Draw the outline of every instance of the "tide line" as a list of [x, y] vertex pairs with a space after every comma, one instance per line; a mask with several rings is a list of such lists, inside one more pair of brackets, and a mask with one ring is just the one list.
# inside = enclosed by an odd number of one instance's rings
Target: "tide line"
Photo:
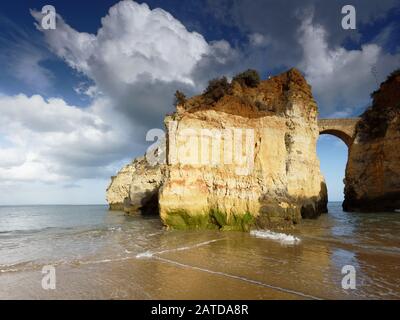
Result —
[[224, 272], [216, 271], [211, 270], [199, 267], [189, 265], [168, 259], [161, 257], [153, 255], [153, 258], [167, 263], [173, 264], [178, 266], [192, 269], [208, 273], [222, 276], [238, 280], [256, 285], [276, 290], [282, 292], [297, 295], [302, 297], [311, 299], [316, 300], [324, 300], [318, 297], [301, 292], [272, 285], [261, 282], [256, 280], [250, 279], [243, 277], [225, 273]]
[[156, 255], [172, 252], [176, 252], [193, 249], [196, 248], [212, 243], [223, 240], [226, 238], [221, 238], [219, 239], [215, 239], [207, 241], [202, 242], [191, 246], [187, 246], [170, 249], [154, 252], [148, 251], [141, 253], [137, 254], [136, 257], [137, 258], [150, 258]]
[[181, 247], [173, 249], [165, 250], [154, 252], [147, 251], [136, 255], [136, 258], [151, 258], [156, 259], [160, 261], [178, 266], [208, 273], [222, 276], [253, 284], [286, 293], [292, 294], [306, 298], [317, 300], [324, 300], [318, 297], [301, 292], [272, 285], [268, 284], [255, 280], [218, 271], [215, 271], [200, 267], [193, 266], [189, 265], [165, 258], [158, 256], [160, 254], [171, 252], [175, 252], [180, 251], [187, 250], [200, 247], [217, 241], [224, 240], [225, 238], [215, 239], [203, 242], [190, 246]]

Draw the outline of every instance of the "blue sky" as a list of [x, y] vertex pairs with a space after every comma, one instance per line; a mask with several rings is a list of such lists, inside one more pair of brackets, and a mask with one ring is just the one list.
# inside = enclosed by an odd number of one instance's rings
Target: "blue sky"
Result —
[[[179, 88], [189, 95], [201, 92], [209, 79], [223, 75], [230, 76], [248, 68], [256, 68], [264, 78], [294, 67], [299, 68], [312, 86], [322, 117], [347, 117], [359, 115], [370, 102], [369, 95], [389, 73], [400, 65], [400, 0], [346, 1], [291, 0], [285, 1], [247, 0], [195, 1], [88, 1], [50, 1], [16, 0], [1, 2], [0, 7], [0, 174], [0, 204], [89, 203], [105, 203], [105, 189], [111, 176], [124, 164], [144, 152], [147, 145], [144, 138], [148, 128], [162, 128], [162, 117], [172, 110], [173, 92]], [[344, 170], [347, 159], [347, 147], [336, 137], [321, 136], [318, 143], [318, 153], [328, 186], [330, 200], [342, 200]], [[46, 4], [54, 5], [59, 16], [56, 30], [41, 30], [34, 25], [41, 18], [40, 10]], [[355, 30], [344, 30], [341, 26], [341, 7], [351, 3], [356, 9], [357, 26]]]

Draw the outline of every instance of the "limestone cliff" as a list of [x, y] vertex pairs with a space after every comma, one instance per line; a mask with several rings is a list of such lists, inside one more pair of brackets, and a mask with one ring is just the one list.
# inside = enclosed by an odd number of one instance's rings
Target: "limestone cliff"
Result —
[[117, 210], [124, 211], [124, 205], [125, 199], [129, 199], [130, 190], [130, 186], [132, 181], [133, 175], [135, 171], [134, 162], [125, 166], [118, 172], [116, 176], [111, 177], [111, 182], [106, 191], [106, 199], [108, 203], [111, 210]]
[[[121, 169], [116, 176], [112, 177], [111, 182], [107, 190], [107, 200], [111, 210], [117, 210], [124, 211], [131, 214], [137, 213], [146, 214], [158, 214], [158, 193], [163, 180], [163, 166], [159, 164], [150, 164], [145, 156], [136, 159], [131, 163]], [[165, 143], [158, 147], [153, 152], [158, 154], [158, 157], [162, 158], [162, 154], [165, 150]]]
[[342, 207], [347, 211], [392, 211], [400, 208], [400, 70], [392, 74], [380, 87], [378, 91], [372, 94], [373, 102], [372, 106], [364, 112], [357, 126], [355, 139], [349, 151], [349, 158], [346, 170], [345, 187], [345, 200]]
[[247, 230], [254, 225], [258, 227], [290, 226], [299, 222], [302, 217], [315, 217], [326, 210], [327, 199], [326, 188], [316, 153], [316, 144], [319, 133], [317, 122], [317, 107], [311, 93], [311, 89], [301, 74], [295, 68], [287, 72], [256, 84], [247, 85], [245, 81], [233, 81], [231, 85], [225, 81], [213, 82], [204, 94], [182, 102], [175, 113], [166, 117], [165, 122], [167, 130], [167, 162], [164, 182], [159, 193], [160, 216], [168, 227], [177, 229], [196, 228], [219, 228], [225, 230]]

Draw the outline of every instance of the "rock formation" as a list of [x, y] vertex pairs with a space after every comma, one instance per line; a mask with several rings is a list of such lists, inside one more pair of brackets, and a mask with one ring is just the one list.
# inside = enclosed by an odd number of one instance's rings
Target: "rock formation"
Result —
[[116, 176], [111, 176], [111, 182], [106, 191], [106, 199], [109, 205], [110, 210], [123, 211], [124, 207], [125, 199], [129, 198], [130, 191], [130, 187], [133, 177], [135, 170], [135, 161], [125, 166], [118, 172]]
[[187, 100], [180, 93], [176, 113], [165, 117], [167, 164], [163, 167], [153, 167], [150, 171], [142, 158], [123, 168], [113, 180], [107, 192], [110, 208], [120, 209], [124, 206], [126, 211], [134, 212], [143, 205], [140, 199], [147, 193], [146, 199], [151, 198], [151, 203], [155, 203], [158, 188], [159, 213], [164, 224], [173, 229], [214, 228], [225, 230], [247, 230], [252, 227], [287, 227], [300, 222], [301, 218], [312, 218], [327, 210], [327, 193], [316, 152], [316, 144], [319, 134], [317, 122], [317, 107], [311, 93], [311, 89], [299, 71], [293, 69], [261, 82], [245, 72], [230, 83], [225, 79], [211, 82], [205, 93]]
[[[158, 193], [163, 180], [163, 166], [159, 164], [150, 164], [145, 156], [136, 159], [131, 163], [122, 168], [117, 175], [111, 178], [111, 182], [107, 190], [107, 200], [111, 210], [115, 210], [124, 211], [128, 213], [158, 214]], [[165, 143], [163, 143], [153, 151], [160, 158], [162, 158], [162, 154], [165, 150]]]
[[344, 210], [349, 211], [392, 211], [400, 208], [400, 70], [390, 75], [377, 91], [372, 94], [373, 105], [364, 112], [356, 128], [356, 134], [354, 142], [350, 147], [348, 164], [346, 169]]
[[300, 73], [293, 69], [285, 73], [250, 87], [235, 81], [229, 86], [223, 83], [216, 85], [204, 94], [190, 99], [183, 105], [179, 105], [176, 112], [165, 119], [167, 130], [167, 167], [165, 180], [160, 191], [160, 215], [164, 223], [171, 228], [183, 229], [190, 228], [218, 228], [226, 230], [248, 230], [253, 224], [259, 227], [284, 226], [297, 224], [302, 217], [315, 217], [326, 210], [327, 197], [324, 179], [320, 172], [320, 167], [316, 152], [316, 143], [319, 134], [317, 123], [317, 106], [312, 96], [310, 87]]

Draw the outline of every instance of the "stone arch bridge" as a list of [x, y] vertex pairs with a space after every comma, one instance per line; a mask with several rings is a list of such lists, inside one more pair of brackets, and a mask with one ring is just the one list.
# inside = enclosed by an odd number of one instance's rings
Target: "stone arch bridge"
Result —
[[318, 119], [318, 123], [320, 135], [324, 134], [328, 134], [333, 135], [339, 138], [349, 147], [350, 147], [354, 140], [356, 125], [360, 118], [341, 118], [339, 119]]

